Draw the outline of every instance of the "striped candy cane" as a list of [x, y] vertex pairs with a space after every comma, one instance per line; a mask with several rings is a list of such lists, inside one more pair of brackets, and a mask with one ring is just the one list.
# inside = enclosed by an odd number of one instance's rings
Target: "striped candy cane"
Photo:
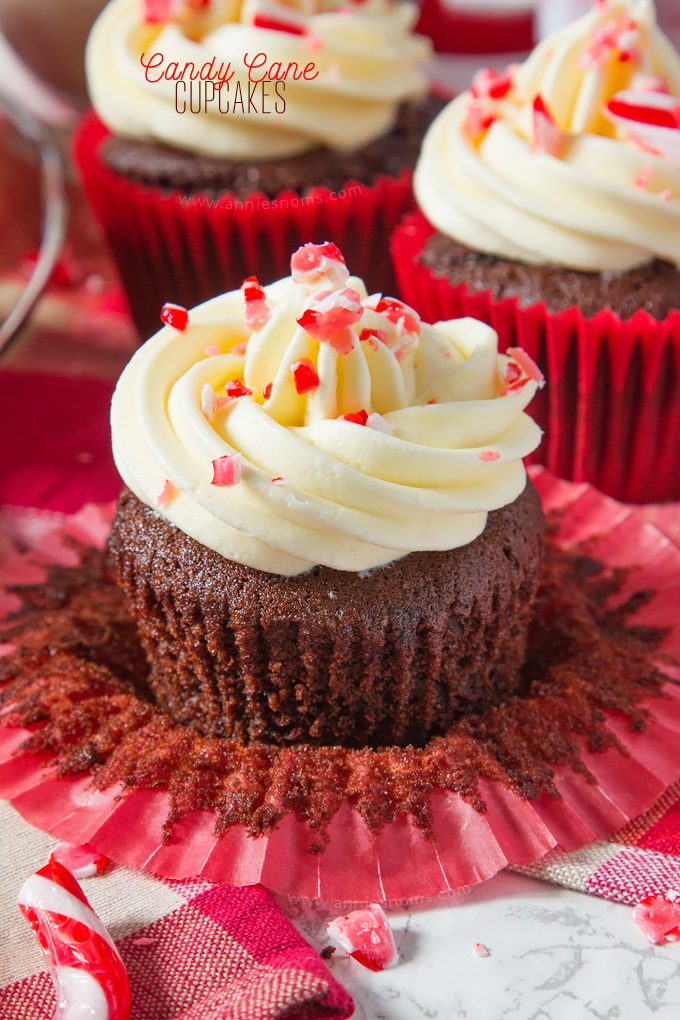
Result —
[[57, 860], [52, 860], [24, 883], [19, 894], [19, 907], [33, 929], [53, 978], [57, 994], [58, 1004], [52, 1020], [128, 1020], [130, 1009], [130, 987], [125, 967], [113, 942], [105, 928], [90, 906], [81, 888], [69, 870]]

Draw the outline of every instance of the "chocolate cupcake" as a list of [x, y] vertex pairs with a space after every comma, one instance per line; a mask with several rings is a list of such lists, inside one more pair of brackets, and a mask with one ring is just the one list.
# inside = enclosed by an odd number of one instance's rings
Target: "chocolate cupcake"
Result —
[[402, 302], [367, 294], [362, 281], [349, 275], [335, 245], [307, 245], [292, 257], [292, 277], [260, 289], [254, 280], [187, 313], [173, 305], [165, 311], [169, 324], [139, 350], [119, 380], [112, 407], [113, 454], [127, 487], [121, 498], [110, 544], [117, 575], [129, 598], [151, 665], [151, 686], [168, 713], [205, 733], [280, 744], [309, 743], [356, 746], [425, 741], [461, 715], [497, 704], [517, 691], [542, 548], [542, 512], [521, 460], [540, 442], [540, 432], [524, 410], [543, 380], [523, 351], [498, 356], [494, 331], [473, 320], [426, 325]]
[[403, 296], [427, 317], [474, 314], [497, 328], [501, 346], [522, 344], [550, 374], [551, 387], [533, 409], [549, 436], [540, 456], [560, 476], [591, 481], [616, 498], [641, 501], [680, 497], [680, 459], [663, 458], [664, 439], [680, 415], [679, 389], [675, 383], [680, 345], [680, 204], [680, 58], [657, 26], [652, 0], [609, 0], [540, 44], [524, 64], [500, 74], [487, 70], [476, 75], [470, 91], [453, 101], [435, 120], [424, 142], [413, 185], [423, 215], [404, 223], [393, 239], [393, 250]]
[[306, 7], [247, 0], [239, 6], [215, 0], [205, 4], [111, 0], [93, 28], [87, 51], [88, 86], [96, 114], [85, 119], [75, 144], [87, 194], [109, 237], [141, 336], [148, 336], [157, 325], [158, 295], [172, 292], [176, 300], [189, 307], [218, 293], [238, 287], [243, 277], [255, 272], [265, 284], [285, 275], [290, 251], [304, 241], [332, 239], [341, 245], [373, 290], [393, 291], [393, 270], [382, 240], [412, 205], [411, 176], [424, 131], [442, 104], [427, 97], [427, 81], [419, 66], [429, 58], [429, 41], [412, 33], [417, 5], [399, 0], [322, 0], [311, 13]]

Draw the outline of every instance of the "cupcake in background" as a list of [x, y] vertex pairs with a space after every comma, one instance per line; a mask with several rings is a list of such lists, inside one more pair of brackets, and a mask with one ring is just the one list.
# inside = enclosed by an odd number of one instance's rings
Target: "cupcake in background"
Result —
[[292, 4], [258, 0], [111, 0], [92, 29], [86, 55], [88, 86], [95, 113], [85, 120], [75, 144], [87, 194], [109, 237], [141, 336], [153, 332], [158, 322], [159, 298], [166, 294], [187, 307], [238, 285], [253, 272], [266, 284], [286, 273], [290, 250], [308, 239], [339, 242], [372, 290], [392, 290], [392, 269], [383, 239], [412, 204], [411, 176], [423, 134], [442, 102], [430, 98], [423, 67], [430, 55], [429, 41], [413, 32], [418, 6], [398, 0], [322, 0]]
[[479, 72], [468, 91], [447, 106], [427, 132], [413, 183], [422, 214], [404, 221], [393, 238], [393, 253], [402, 295], [427, 318], [472, 314], [497, 328], [502, 345], [522, 344], [550, 374], [551, 387], [537, 399], [534, 413], [549, 435], [540, 459], [562, 477], [593, 482], [610, 495], [633, 502], [680, 498], [680, 452], [665, 441], [680, 428], [680, 71], [680, 57], [657, 25], [652, 0], [606, 0], [595, 5], [590, 13], [542, 41], [525, 63], [502, 74]]

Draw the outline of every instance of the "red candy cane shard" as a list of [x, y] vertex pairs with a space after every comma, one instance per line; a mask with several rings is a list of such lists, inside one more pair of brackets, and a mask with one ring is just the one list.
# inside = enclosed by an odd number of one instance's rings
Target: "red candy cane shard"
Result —
[[676, 894], [672, 889], [664, 895], [656, 895], [647, 897], [635, 906], [633, 913], [634, 919], [650, 943], [659, 944], [665, 941], [680, 941], [680, 903], [675, 899]]
[[252, 20], [253, 25], [257, 27], [297, 35], [305, 35], [307, 30], [305, 20], [297, 11], [286, 4], [276, 3], [269, 3], [264, 0], [260, 0]]
[[350, 288], [336, 291], [322, 292], [316, 295], [313, 305], [305, 310], [297, 319], [298, 324], [311, 336], [318, 341], [327, 342], [341, 355], [350, 353], [353, 349], [356, 335], [349, 327], [360, 320], [364, 310], [358, 293]]
[[568, 135], [560, 129], [546, 105], [541, 95], [539, 94], [534, 98], [533, 109], [533, 124], [534, 132], [533, 151], [557, 157], [562, 153]]
[[680, 102], [677, 97], [658, 91], [644, 91], [622, 90], [614, 95], [609, 101], [606, 108], [610, 117], [631, 127], [638, 128], [645, 125], [657, 128], [680, 129]]
[[291, 273], [295, 282], [307, 284], [316, 282], [327, 276], [334, 285], [340, 286], [347, 281], [349, 275], [344, 258], [336, 245], [332, 242], [325, 242], [321, 244], [309, 243], [299, 248], [291, 257]]
[[371, 904], [365, 908], [353, 911], [326, 924], [329, 939], [334, 946], [351, 956], [368, 969], [379, 971], [395, 966], [399, 960], [399, 956], [392, 931], [384, 911], [378, 904]]
[[30, 877], [21, 888], [18, 899], [19, 907], [35, 934], [46, 962], [52, 974], [57, 994], [58, 1004], [52, 1020], [75, 1020], [79, 1017], [86, 1017], [90, 1020], [128, 1020], [130, 1012], [130, 987], [126, 971], [117, 949], [102, 923], [90, 906], [76, 879], [64, 865], [55, 859]]
[[212, 461], [213, 469], [213, 474], [212, 485], [219, 487], [230, 487], [239, 483], [241, 479], [241, 455], [237, 453], [232, 455], [225, 455]]
[[489, 462], [496, 461], [500, 459], [500, 455], [497, 451], [487, 450], [481, 450], [478, 455], [480, 460], [485, 462]]
[[296, 392], [300, 395], [304, 395], [313, 391], [318, 387], [320, 382], [319, 377], [313, 364], [309, 359], [302, 359], [291, 366]]
[[[156, 500], [158, 507], [162, 507], [168, 504], [173, 498], [176, 493], [176, 487], [172, 481], [166, 478]], [[83, 876], [77, 875], [76, 877], [85, 877]]]
[[368, 413], [364, 408], [356, 412], [347, 413], [340, 416], [340, 420], [345, 421], [363, 426], [366, 426], [369, 417]]
[[521, 348], [517, 347], [507, 348], [505, 353], [515, 361], [528, 378], [536, 382], [541, 386], [545, 383], [545, 379], [544, 375], [528, 353]]
[[[66, 866], [76, 879], [89, 878], [101, 873], [105, 870], [108, 864], [108, 859], [88, 845], [73, 845], [66, 843], [62, 843], [53, 850], [49, 862], [57, 861]], [[166, 484], [173, 485], [166, 480]]]
[[476, 98], [486, 97], [495, 99], [504, 97], [511, 89], [513, 82], [513, 72], [508, 68], [504, 73], [500, 74], [494, 68], [482, 68], [473, 77], [470, 89], [471, 95]]
[[486, 105], [482, 99], [477, 99], [472, 97], [468, 105], [464, 122], [463, 129], [466, 135], [474, 141], [477, 141], [491, 126], [499, 117]]
[[266, 302], [264, 289], [260, 285], [256, 277], [252, 276], [245, 280], [241, 286], [245, 304], [244, 311], [245, 322], [249, 329], [260, 330], [269, 320], [271, 316], [271, 310]]
[[414, 310], [397, 299], [391, 298], [381, 298], [375, 306], [375, 311], [397, 326], [397, 330], [400, 336], [407, 334], [413, 336], [419, 336], [421, 332], [421, 321], [419, 316]]
[[231, 380], [226, 383], [225, 387], [225, 391], [228, 397], [231, 399], [252, 395], [252, 390], [245, 386], [241, 380]]
[[182, 306], [166, 301], [162, 308], [160, 317], [162, 322], [180, 331], [184, 331], [187, 327], [188, 323], [188, 310]]
[[144, 20], [148, 23], [157, 23], [171, 19], [173, 5], [172, 0], [144, 0]]

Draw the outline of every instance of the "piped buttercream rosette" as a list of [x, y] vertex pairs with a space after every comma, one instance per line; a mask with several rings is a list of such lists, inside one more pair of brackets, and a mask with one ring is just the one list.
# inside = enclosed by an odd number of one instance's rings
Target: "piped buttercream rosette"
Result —
[[229, 559], [282, 575], [295, 575], [317, 564], [357, 571], [380, 566], [416, 550], [448, 550], [473, 541], [484, 529], [488, 512], [516, 500], [527, 483], [522, 458], [537, 447], [542, 433], [524, 411], [543, 378], [523, 351], [498, 356], [495, 331], [471, 319], [426, 325], [414, 311], [393, 298], [367, 294], [363, 282], [350, 275], [335, 244], [303, 246], [292, 258], [292, 276], [262, 289], [252, 278], [239, 290], [220, 296], [183, 315], [173, 305], [164, 317], [168, 324], [139, 350], [121, 376], [112, 405], [112, 433], [116, 465], [129, 488], [184, 532]]

